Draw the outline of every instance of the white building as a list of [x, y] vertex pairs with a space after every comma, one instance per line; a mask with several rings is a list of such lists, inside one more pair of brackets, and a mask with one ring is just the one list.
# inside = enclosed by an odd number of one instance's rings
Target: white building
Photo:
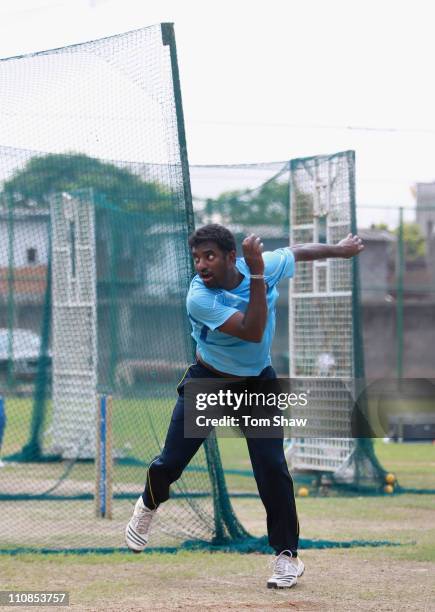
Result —
[[417, 222], [420, 226], [424, 236], [425, 236], [428, 241], [435, 233], [435, 182], [429, 183], [416, 183], [416, 218]]
[[14, 210], [11, 218], [7, 211], [0, 211], [0, 268], [8, 268], [11, 264], [10, 258], [13, 253], [12, 264], [14, 268], [19, 268], [35, 266], [46, 266], [48, 262], [49, 238], [49, 211]]

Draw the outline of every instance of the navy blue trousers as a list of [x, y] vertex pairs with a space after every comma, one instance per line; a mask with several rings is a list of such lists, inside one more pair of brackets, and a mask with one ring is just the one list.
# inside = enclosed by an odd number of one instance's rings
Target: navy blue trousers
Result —
[[[277, 553], [288, 550], [295, 554], [297, 553], [299, 535], [299, 526], [295, 503], [293, 482], [288, 470], [283, 448], [283, 438], [246, 438], [251, 462], [260, 497], [266, 510], [268, 538], [271, 546]], [[184, 438], [184, 384], [188, 378], [221, 378], [198, 362], [189, 367], [177, 388], [178, 398], [173, 413], [162, 453], [151, 462], [148, 470], [143, 499], [146, 506], [152, 509], [169, 498], [170, 485], [179, 478], [204, 441], [204, 438]], [[258, 378], [265, 379], [277, 378], [274, 369], [270, 366], [262, 371]]]

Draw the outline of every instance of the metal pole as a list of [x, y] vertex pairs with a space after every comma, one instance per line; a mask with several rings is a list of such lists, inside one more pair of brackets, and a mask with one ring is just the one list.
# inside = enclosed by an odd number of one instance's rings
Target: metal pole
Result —
[[[5, 402], [4, 398], [0, 395], [0, 452], [1, 450], [4, 433], [6, 426], [7, 418], [6, 420]], [[0, 464], [1, 466], [1, 461]]]
[[396, 281], [397, 285], [396, 306], [396, 324], [397, 358], [397, 377], [400, 381], [403, 377], [403, 307], [404, 273], [404, 239], [403, 216], [403, 207], [399, 207], [399, 214], [398, 242], [397, 253], [397, 268]]
[[[183, 186], [185, 209], [188, 232], [191, 233], [195, 230], [193, 205], [192, 198], [189, 167], [182, 101], [180, 80], [177, 57], [174, 28], [173, 23], [161, 23], [162, 43], [169, 46], [172, 74], [174, 99], [177, 122], [177, 128]], [[193, 262], [189, 259], [192, 275], [193, 277]]]
[[12, 198], [7, 195], [8, 217], [8, 269], [7, 282], [8, 288], [7, 311], [8, 344], [7, 383], [7, 387], [10, 388], [14, 385], [14, 359], [13, 355], [14, 351], [13, 335], [14, 327], [14, 292], [15, 288], [14, 267], [14, 214]]
[[97, 418], [96, 441], [95, 468], [96, 481], [95, 482], [95, 511], [97, 517], [101, 518], [112, 519], [112, 472], [113, 468], [112, 439], [112, 396], [101, 396], [97, 401]]
[[[248, 535], [233, 513], [220, 462], [220, 455], [216, 435], [212, 433], [205, 441], [204, 446], [210, 480], [214, 493], [213, 497], [215, 512], [215, 540], [224, 537], [225, 532], [224, 523], [231, 537], [235, 539]], [[187, 228], [190, 234], [195, 228], [187, 149], [178, 65], [173, 23], [162, 23], [161, 27], [163, 44], [169, 46], [172, 73], [174, 98], [177, 121], [178, 137], [182, 175]], [[191, 276], [194, 274], [192, 257], [188, 258]], [[192, 356], [195, 356], [195, 346], [191, 338]]]
[[117, 213], [111, 213], [111, 236], [112, 240], [111, 249], [110, 278], [110, 304], [109, 308], [110, 344], [109, 384], [112, 391], [115, 387], [116, 370], [118, 359], [119, 346], [118, 314], [119, 303], [118, 300], [118, 260], [119, 238], [119, 223], [120, 219], [117, 218]]

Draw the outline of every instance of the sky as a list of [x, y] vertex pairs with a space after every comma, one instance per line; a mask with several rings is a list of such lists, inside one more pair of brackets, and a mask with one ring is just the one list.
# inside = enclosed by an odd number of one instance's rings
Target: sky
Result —
[[435, 181], [435, 89], [432, 84], [435, 41], [432, 30], [432, 1], [316, 0], [218, 0], [146, 0], [3, 0], [0, 4], [0, 58], [92, 40], [165, 21], [174, 22], [180, 71], [189, 160], [191, 164], [226, 164], [276, 161], [355, 148], [357, 161], [357, 201], [360, 206], [389, 207], [415, 205], [411, 187], [416, 183]]

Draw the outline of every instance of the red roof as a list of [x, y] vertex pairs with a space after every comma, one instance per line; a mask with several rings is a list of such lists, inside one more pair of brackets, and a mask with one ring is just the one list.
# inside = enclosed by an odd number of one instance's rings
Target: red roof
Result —
[[[43, 265], [33, 266], [15, 268], [11, 271], [13, 275], [13, 291], [16, 296], [23, 295], [43, 295], [46, 289], [47, 273], [47, 266]], [[7, 266], [0, 269], [0, 296], [6, 296], [9, 292], [9, 282], [8, 278], [10, 270]]]

